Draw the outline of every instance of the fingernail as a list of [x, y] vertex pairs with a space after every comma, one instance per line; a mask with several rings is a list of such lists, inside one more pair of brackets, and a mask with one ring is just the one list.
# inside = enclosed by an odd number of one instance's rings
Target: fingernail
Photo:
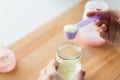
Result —
[[108, 30], [106, 25], [104, 24], [101, 25], [101, 26], [103, 30], [103, 31], [107, 32]]

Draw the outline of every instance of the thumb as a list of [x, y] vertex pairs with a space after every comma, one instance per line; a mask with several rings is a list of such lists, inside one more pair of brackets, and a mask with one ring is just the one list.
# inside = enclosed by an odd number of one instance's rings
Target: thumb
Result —
[[73, 79], [74, 80], [84, 80], [85, 72], [86, 71], [79, 71]]
[[98, 9], [100, 10], [97, 9], [93, 11], [89, 11], [87, 14], [87, 17], [89, 17], [93, 16], [97, 14], [100, 16], [102, 17], [100, 18], [109, 19], [110, 18], [111, 10], [112, 9], [106, 9], [102, 10]]
[[58, 64], [56, 60], [53, 60], [48, 64], [47, 69], [47, 74], [56, 73], [57, 71]]

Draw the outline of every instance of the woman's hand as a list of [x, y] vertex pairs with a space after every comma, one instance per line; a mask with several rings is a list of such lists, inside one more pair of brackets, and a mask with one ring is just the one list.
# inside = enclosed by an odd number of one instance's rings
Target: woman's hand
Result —
[[102, 18], [98, 20], [94, 23], [97, 25], [97, 30], [102, 38], [104, 38], [104, 39], [109, 41], [116, 45], [119, 45], [120, 47], [120, 35], [119, 37], [120, 33], [120, 11], [114, 9], [110, 9], [102, 10], [98, 9], [95, 11], [91, 11], [87, 13], [87, 16], [90, 17], [96, 14], [100, 15], [101, 17]]
[[[47, 67], [41, 70], [40, 72], [40, 76], [39, 80], [64, 80], [59, 74], [57, 71], [58, 63], [54, 60], [52, 60]], [[73, 80], [83, 80], [83, 76], [84, 78], [85, 72], [83, 71], [79, 71], [77, 75], [75, 76]]]

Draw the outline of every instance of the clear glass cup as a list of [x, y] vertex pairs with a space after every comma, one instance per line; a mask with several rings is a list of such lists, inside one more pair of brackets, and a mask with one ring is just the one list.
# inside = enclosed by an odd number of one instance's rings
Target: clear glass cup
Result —
[[58, 62], [59, 63], [58, 70], [57, 70], [60, 75], [65, 79], [63, 80], [72, 80], [73, 78], [78, 72], [79, 71], [81, 70], [81, 65], [82, 55], [82, 51], [80, 47], [74, 43], [68, 42], [62, 44], [58, 47], [56, 55], [56, 59]]

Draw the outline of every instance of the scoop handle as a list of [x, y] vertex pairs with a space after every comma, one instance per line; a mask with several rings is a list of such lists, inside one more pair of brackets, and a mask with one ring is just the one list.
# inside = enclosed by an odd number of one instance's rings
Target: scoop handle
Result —
[[79, 22], [75, 24], [78, 28], [79, 29], [83, 27], [84, 27], [84, 26], [96, 21], [96, 20], [102, 18], [98, 15], [94, 15], [94, 16], [88, 18]]

